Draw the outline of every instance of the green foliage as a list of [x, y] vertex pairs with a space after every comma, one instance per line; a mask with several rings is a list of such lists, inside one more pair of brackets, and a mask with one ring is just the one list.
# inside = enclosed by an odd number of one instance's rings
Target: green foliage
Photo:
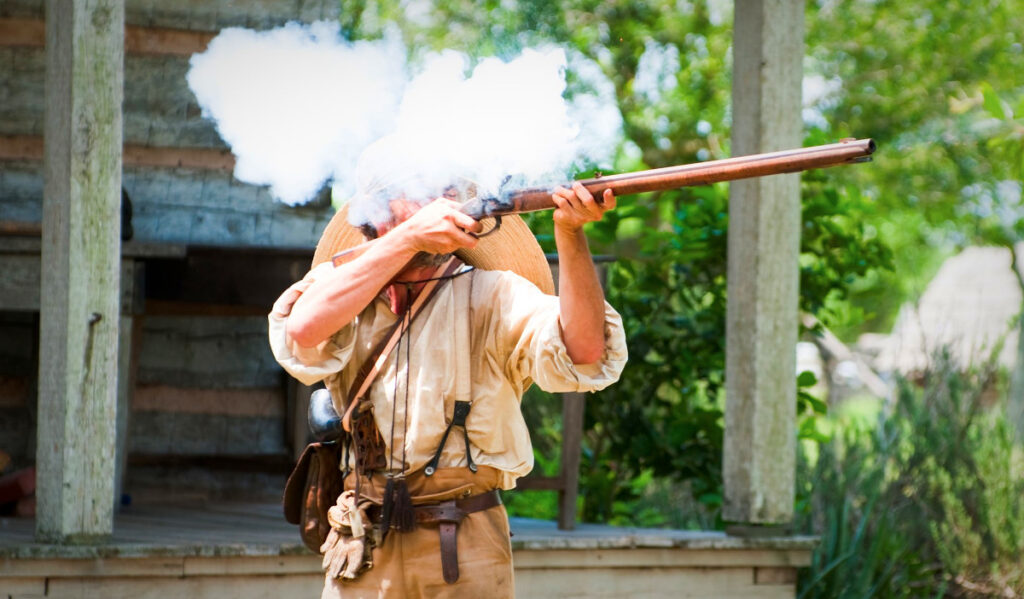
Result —
[[1024, 549], [1024, 505], [1024, 466], [1019, 448], [1014, 447], [1010, 429], [1000, 403], [989, 407], [996, 378], [991, 369], [963, 376], [946, 364], [925, 376], [922, 388], [903, 382], [894, 408], [873, 426], [857, 426], [854, 421], [840, 422], [839, 432], [830, 443], [822, 445], [816, 461], [801, 469], [800, 491], [811, 498], [800, 514], [807, 531], [823, 536], [810, 567], [801, 577], [801, 597], [869, 597], [1008, 596], [1024, 591], [1024, 572], [1018, 559]]
[[[801, 309], [818, 317], [824, 324], [840, 334], [854, 329], [865, 321], [874, 317], [875, 313], [850, 312], [849, 298], [866, 282], [891, 272], [894, 266], [892, 251], [884, 239], [879, 236], [876, 228], [866, 223], [876, 209], [875, 202], [855, 185], [838, 185], [833, 171], [811, 171], [804, 174], [800, 267], [801, 271]], [[830, 141], [821, 130], [812, 130], [806, 144], [821, 144]]]
[[[816, 0], [807, 4], [807, 64], [809, 74], [819, 76], [835, 88], [816, 105], [831, 136], [875, 137], [880, 146], [871, 168], [836, 169], [830, 173], [838, 188], [855, 187], [872, 200], [871, 210], [847, 213], [862, 222], [894, 250], [894, 269], [862, 280], [851, 291], [851, 301], [862, 310], [873, 331], [889, 327], [901, 303], [918, 297], [945, 257], [967, 244], [1007, 245], [1024, 238], [1024, 214], [1019, 210], [1022, 172], [1021, 118], [1024, 114], [1024, 85], [1019, 75], [1024, 67], [1024, 4], [1021, 0], [961, 2], [930, 0], [924, 2]], [[852, 337], [856, 327], [840, 331]]]
[[[722, 186], [685, 191], [693, 199], [677, 201], [669, 227], [647, 231], [638, 241], [639, 259], [613, 263], [608, 272], [608, 297], [624, 319], [631, 359], [619, 383], [588, 403], [586, 417], [588, 449], [582, 469], [586, 492], [584, 518], [607, 521], [615, 504], [637, 498], [641, 493], [629, 482], [647, 470], [658, 476], [691, 481], [693, 494], [716, 506], [721, 501], [720, 465], [722, 441], [722, 396], [724, 377], [725, 256], [727, 217], [726, 194]], [[637, 201], [620, 216], [649, 219], [650, 205]]]

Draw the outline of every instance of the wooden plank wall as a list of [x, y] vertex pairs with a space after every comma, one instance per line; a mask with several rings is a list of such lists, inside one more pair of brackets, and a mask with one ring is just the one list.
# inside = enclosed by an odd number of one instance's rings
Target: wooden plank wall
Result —
[[[218, 30], [232, 25], [266, 30], [291, 20], [310, 21], [336, 18], [341, 6], [333, 0], [262, 0], [243, 3], [222, 0], [200, 3], [176, 3], [130, 0], [126, 4], [126, 47], [124, 101], [124, 185], [134, 205], [135, 239], [142, 241], [237, 246], [284, 247], [312, 247], [331, 215], [326, 193], [308, 207], [291, 208], [273, 200], [264, 188], [241, 183], [230, 176], [234, 161], [212, 122], [205, 118], [185, 80], [191, 54], [202, 51]], [[41, 175], [44, 54], [42, 1], [8, 0], [0, 6], [0, 128], [0, 221], [38, 223], [41, 219], [42, 180]]]
[[[288, 443], [285, 378], [267, 349], [265, 315], [277, 293], [303, 273], [308, 257], [264, 267], [275, 259], [273, 253], [295, 248], [311, 250], [332, 214], [326, 192], [307, 207], [292, 208], [273, 200], [264, 188], [239, 182], [230, 175], [235, 159], [201, 111], [185, 80], [191, 54], [202, 51], [219, 30], [233, 25], [264, 30], [295, 20], [306, 22], [337, 17], [341, 7], [336, 0], [218, 0], [178, 3], [149, 0], [126, 0], [123, 186], [133, 202], [133, 242], [227, 248], [237, 251], [219, 267], [225, 273], [232, 264], [261, 265], [242, 275], [252, 282], [233, 296], [226, 292], [211, 298], [208, 283], [186, 277], [196, 266], [188, 260], [150, 260], [145, 264], [155, 273], [146, 286], [157, 291], [158, 301], [148, 301], [139, 321], [138, 362], [129, 428], [129, 493], [172, 493], [251, 494], [267, 487], [277, 494], [292, 449]], [[0, 231], [37, 231], [41, 221], [45, 47], [44, 9], [42, 0], [6, 0], [0, 4], [0, 226]], [[15, 468], [30, 464], [34, 457], [37, 320], [22, 298], [8, 298], [0, 291], [0, 450], [13, 455]], [[38, 255], [1, 256], [6, 267], [19, 259], [25, 268], [5, 271], [0, 278], [22, 275], [38, 279]], [[238, 248], [259, 248], [249, 260]], [[181, 287], [169, 301], [166, 287]]]
[[285, 453], [283, 424], [285, 409], [281, 373], [267, 348], [265, 316], [203, 317], [164, 316], [147, 318], [144, 327], [144, 341], [139, 358], [138, 380], [133, 401], [133, 416], [130, 424], [130, 453], [174, 455], [269, 455]]

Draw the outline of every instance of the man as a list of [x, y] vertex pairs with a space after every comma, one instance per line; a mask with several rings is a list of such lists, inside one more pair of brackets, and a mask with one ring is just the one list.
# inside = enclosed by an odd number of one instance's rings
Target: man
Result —
[[[366, 476], [350, 475], [331, 519], [334, 530], [323, 548], [327, 573], [323, 597], [512, 597], [514, 593], [508, 520], [495, 490], [514, 488], [516, 479], [533, 469], [532, 447], [519, 407], [521, 396], [533, 381], [549, 392], [595, 391], [616, 381], [625, 362], [626, 352], [620, 317], [604, 300], [582, 228], [616, 206], [610, 190], [599, 202], [579, 184], [553, 192], [555, 239], [559, 255], [559, 296], [550, 296], [550, 272], [536, 241], [520, 219], [507, 219], [497, 234], [478, 238], [482, 225], [458, 210], [460, 203], [446, 197], [419, 202], [404, 181], [392, 180], [364, 186], [355, 199], [337, 214], [319, 244], [314, 268], [279, 299], [270, 316], [270, 341], [276, 358], [288, 372], [307, 385], [324, 380], [339, 414], [346, 413], [349, 394], [375, 347], [394, 329], [397, 341], [369, 388], [365, 405], [373, 431], [355, 435], [355, 461], [362, 459]], [[380, 239], [352, 261], [335, 267], [328, 257], [361, 241], [353, 225]], [[368, 436], [383, 444], [383, 458], [370, 467], [359, 455]], [[408, 310], [428, 284], [438, 287], [413, 318]], [[441, 273], [438, 265], [452, 252], [465, 259]], [[378, 215], [371, 221], [344, 222], [348, 213]], [[383, 207], [365, 207], [383, 197]]]

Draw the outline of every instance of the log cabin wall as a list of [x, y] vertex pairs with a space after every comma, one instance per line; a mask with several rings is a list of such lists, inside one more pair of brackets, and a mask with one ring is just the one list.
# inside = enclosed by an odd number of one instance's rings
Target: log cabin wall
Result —
[[[326, 192], [307, 206], [294, 208], [275, 201], [264, 188], [242, 183], [231, 176], [234, 160], [211, 121], [205, 119], [185, 79], [191, 55], [202, 50], [221, 29], [234, 26], [268, 30], [290, 21], [308, 22], [337, 18], [340, 8], [337, 0], [216, 0], [180, 3], [151, 0], [127, 0], [123, 116], [124, 152], [123, 187], [131, 201], [131, 242], [146, 249], [135, 253], [138, 282], [131, 374], [133, 389], [128, 427], [129, 464], [125, 487], [131, 495], [200, 496], [277, 495], [293, 454], [287, 381], [266, 347], [266, 315], [276, 295], [306, 271], [316, 240], [332, 214]], [[42, 219], [45, 32], [43, 1], [37, 0], [0, 0], [0, 241], [36, 236]], [[27, 251], [0, 253], [5, 268], [0, 276], [0, 450], [12, 455], [16, 467], [30, 464], [34, 458], [38, 315], [3, 294], [39, 279], [38, 253]]]

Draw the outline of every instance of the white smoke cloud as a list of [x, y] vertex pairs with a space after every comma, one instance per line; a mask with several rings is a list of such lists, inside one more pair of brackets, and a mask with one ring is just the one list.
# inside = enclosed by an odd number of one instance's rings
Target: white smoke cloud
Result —
[[306, 202], [331, 178], [348, 174], [362, 149], [389, 130], [407, 77], [402, 44], [392, 40], [349, 44], [341, 39], [337, 25], [321, 22], [306, 27], [294, 23], [262, 33], [240, 28], [224, 29], [211, 43], [205, 52], [192, 56], [187, 79], [203, 110], [203, 115], [216, 121], [219, 134], [229, 144], [237, 159], [234, 175], [240, 180], [270, 187], [271, 194], [290, 205]]
[[[511, 61], [484, 58], [469, 72], [470, 58], [451, 50], [428, 56], [410, 81], [403, 47], [392, 39], [351, 44], [342, 40], [335, 24], [319, 23], [309, 26], [293, 24], [265, 33], [229, 28], [216, 37], [205, 53], [193, 56], [188, 81], [208, 117], [216, 119], [218, 130], [238, 158], [235, 177], [247, 182], [270, 185], [271, 193], [290, 205], [307, 201], [330, 179], [337, 194], [347, 197], [388, 173], [391, 178], [419, 176], [420, 181], [431, 186], [461, 177], [475, 180], [484, 190], [493, 192], [507, 175], [529, 184], [568, 179], [570, 169], [583, 164], [600, 164], [610, 160], [622, 121], [608, 93], [578, 93], [571, 103], [565, 99], [567, 58], [563, 49], [527, 50]], [[376, 208], [358, 209], [353, 205], [353, 220], [373, 220]], [[383, 138], [366, 156], [359, 156], [372, 143]]]

